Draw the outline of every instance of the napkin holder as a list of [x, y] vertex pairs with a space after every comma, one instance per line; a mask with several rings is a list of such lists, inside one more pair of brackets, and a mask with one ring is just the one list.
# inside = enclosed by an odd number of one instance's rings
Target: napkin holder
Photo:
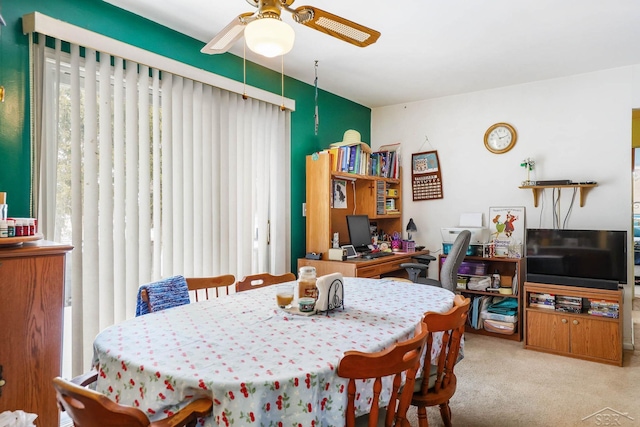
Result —
[[318, 297], [316, 301], [315, 309], [317, 313], [327, 313], [338, 308], [344, 309], [344, 295], [343, 276], [339, 273], [331, 273], [317, 278], [316, 285], [318, 292]]

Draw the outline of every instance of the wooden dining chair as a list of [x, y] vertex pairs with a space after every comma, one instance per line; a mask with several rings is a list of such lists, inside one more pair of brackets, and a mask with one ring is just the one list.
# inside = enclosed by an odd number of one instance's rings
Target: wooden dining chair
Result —
[[102, 427], [106, 426], [149, 427], [176, 427], [180, 426], [195, 427], [198, 418], [207, 416], [211, 414], [213, 402], [207, 398], [199, 398], [189, 403], [183, 408], [168, 417], [152, 423], [141, 410], [134, 407], [122, 405], [110, 400], [107, 396], [85, 387], [97, 380], [97, 372], [92, 372], [75, 378], [69, 381], [60, 377], [53, 378], [53, 384], [56, 391], [57, 400], [61, 410], [66, 411], [76, 427]]
[[186, 278], [188, 290], [195, 295], [195, 301], [206, 300], [210, 300], [210, 291], [212, 299], [214, 292], [216, 299], [222, 295], [229, 295], [230, 288], [233, 286], [236, 280], [234, 275], [227, 275], [209, 277], [196, 277]]
[[[392, 389], [384, 420], [384, 426], [408, 427], [409, 423], [406, 418], [406, 413], [410, 405], [411, 396], [414, 387], [416, 372], [419, 367], [420, 359], [428, 332], [425, 326], [421, 321], [416, 328], [416, 332], [413, 338], [397, 343], [382, 351], [373, 353], [366, 353], [358, 351], [346, 351], [337, 367], [337, 375], [349, 379], [347, 390], [348, 401], [345, 413], [347, 427], [362, 426], [374, 427], [378, 425], [381, 414], [379, 406], [379, 397], [382, 390], [382, 377], [393, 375]], [[356, 421], [355, 408], [356, 382], [361, 383], [366, 379], [373, 379], [373, 395], [368, 420], [363, 416]], [[401, 389], [402, 375], [406, 375], [405, 385]]]
[[236, 283], [236, 292], [240, 292], [272, 285], [285, 282], [296, 281], [296, 276], [292, 273], [287, 273], [280, 275], [273, 275], [266, 273], [257, 274], [246, 276], [241, 280]]
[[[459, 354], [461, 342], [470, 305], [470, 299], [457, 294], [454, 300], [454, 307], [446, 313], [429, 312], [425, 314], [424, 321], [428, 330], [425, 355], [423, 365], [423, 374], [416, 380], [411, 405], [416, 406], [418, 410], [418, 417], [419, 427], [428, 427], [426, 407], [433, 406], [439, 406], [442, 419], [445, 426], [451, 427], [451, 411], [449, 402], [456, 390], [457, 380], [454, 370]], [[436, 364], [431, 363], [431, 356], [435, 333], [442, 333], [441, 346]]]

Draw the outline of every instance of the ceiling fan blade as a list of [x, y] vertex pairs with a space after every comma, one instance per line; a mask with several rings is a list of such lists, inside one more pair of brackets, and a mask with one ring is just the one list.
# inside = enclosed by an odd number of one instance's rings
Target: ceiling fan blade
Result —
[[301, 6], [293, 11], [293, 17], [295, 21], [299, 23], [360, 47], [364, 47], [376, 42], [380, 35], [380, 32], [348, 20], [312, 6]]
[[240, 38], [242, 37], [245, 26], [253, 19], [247, 19], [255, 14], [253, 13], [244, 13], [235, 18], [225, 27], [208, 43], [201, 49], [201, 53], [212, 54], [218, 54], [227, 52], [232, 45]]

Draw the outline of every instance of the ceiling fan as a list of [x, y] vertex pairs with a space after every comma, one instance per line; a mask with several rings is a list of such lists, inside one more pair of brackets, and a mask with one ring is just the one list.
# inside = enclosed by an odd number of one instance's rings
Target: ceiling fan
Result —
[[[280, 16], [283, 9], [291, 13], [294, 21], [360, 47], [364, 47], [376, 42], [381, 33], [377, 31], [312, 6], [301, 6], [296, 9], [290, 8], [295, 0], [245, 0], [252, 6], [258, 9], [254, 12], [243, 13], [235, 18], [201, 49], [202, 53], [217, 54], [226, 52], [238, 39], [244, 35], [250, 49], [265, 56], [274, 56], [286, 54], [293, 45], [294, 33], [290, 26], [280, 20]], [[263, 49], [256, 47], [260, 43]]]

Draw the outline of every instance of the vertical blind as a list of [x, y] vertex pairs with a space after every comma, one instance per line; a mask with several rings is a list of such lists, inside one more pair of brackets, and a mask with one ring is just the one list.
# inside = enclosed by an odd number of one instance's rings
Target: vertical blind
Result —
[[47, 47], [42, 34], [33, 45], [34, 131], [34, 204], [45, 238], [74, 244], [70, 266], [72, 321], [72, 368], [73, 376], [90, 368], [93, 339], [102, 329], [134, 315], [138, 285], [176, 274], [193, 277], [233, 273], [238, 278], [257, 272], [281, 273], [289, 270], [289, 113], [272, 104], [240, 95], [115, 55], [55, 40], [55, 47]]

